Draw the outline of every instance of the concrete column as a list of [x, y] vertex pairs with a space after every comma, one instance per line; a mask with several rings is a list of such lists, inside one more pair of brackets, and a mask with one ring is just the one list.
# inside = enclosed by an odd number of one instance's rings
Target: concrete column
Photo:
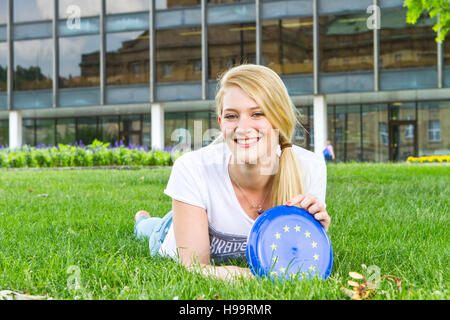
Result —
[[9, 114], [9, 148], [14, 149], [22, 146], [22, 116], [21, 111], [10, 111]]
[[326, 99], [325, 95], [315, 95], [313, 101], [314, 107], [313, 105], [314, 111], [314, 152], [318, 154], [322, 155], [323, 148], [326, 146], [327, 134], [327, 106]]
[[160, 150], [164, 149], [164, 110], [163, 105], [158, 103], [154, 103], [151, 107], [151, 139], [152, 149], [160, 149]]

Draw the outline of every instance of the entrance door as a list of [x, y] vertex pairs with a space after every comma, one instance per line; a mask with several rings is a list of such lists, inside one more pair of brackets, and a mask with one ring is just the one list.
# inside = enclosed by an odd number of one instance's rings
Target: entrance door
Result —
[[417, 145], [417, 121], [413, 121], [391, 120], [389, 123], [389, 160], [396, 162], [402, 161], [400, 162], [406, 161], [409, 156], [416, 156], [418, 148]]

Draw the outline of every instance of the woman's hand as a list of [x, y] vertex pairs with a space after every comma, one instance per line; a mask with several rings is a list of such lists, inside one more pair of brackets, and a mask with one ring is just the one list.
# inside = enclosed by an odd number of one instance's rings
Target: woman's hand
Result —
[[311, 194], [306, 195], [299, 194], [292, 199], [286, 202], [286, 205], [290, 206], [294, 205], [299, 204], [300, 208], [304, 209], [314, 216], [314, 218], [320, 222], [327, 232], [331, 221], [331, 217], [330, 217], [325, 209], [324, 204], [318, 200], [315, 196]]

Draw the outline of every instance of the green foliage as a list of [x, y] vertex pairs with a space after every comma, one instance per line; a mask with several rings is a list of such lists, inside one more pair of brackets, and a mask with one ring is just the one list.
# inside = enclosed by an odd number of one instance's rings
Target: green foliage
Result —
[[424, 12], [427, 12], [431, 18], [438, 17], [436, 24], [433, 26], [433, 30], [437, 33], [436, 42], [443, 43], [447, 34], [450, 29], [450, 0], [405, 0], [404, 4], [403, 6], [408, 8], [407, 15], [407, 23], [415, 24]]
[[157, 150], [146, 151], [142, 149], [129, 149], [124, 146], [120, 146], [115, 148], [110, 148], [110, 143], [104, 143], [95, 139], [90, 145], [83, 147], [60, 144], [56, 147], [46, 148], [38, 148], [26, 146], [15, 150], [7, 149], [0, 149], [0, 168], [45, 167], [83, 167], [120, 165], [127, 166], [171, 166], [176, 159], [183, 153], [180, 152], [169, 153], [165, 151]]

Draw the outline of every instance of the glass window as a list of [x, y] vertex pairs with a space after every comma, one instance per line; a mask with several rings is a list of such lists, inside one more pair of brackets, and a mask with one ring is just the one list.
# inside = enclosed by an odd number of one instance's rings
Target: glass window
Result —
[[367, 12], [362, 13], [342, 15], [319, 16], [319, 27], [320, 33], [319, 40], [320, 54], [320, 71], [325, 72], [342, 72], [360, 70], [369, 70], [373, 69], [373, 30], [368, 29], [367, 24]]
[[348, 161], [350, 160], [361, 161], [361, 135], [360, 112], [360, 105], [346, 105], [344, 106], [336, 106], [334, 126], [331, 131], [332, 135], [329, 139], [335, 144], [334, 148], [337, 161]]
[[437, 60], [437, 54], [435, 38], [436, 36], [432, 28], [434, 24], [434, 20], [424, 16], [419, 19], [415, 25], [406, 24], [406, 8], [398, 8], [396, 9], [385, 9], [381, 15], [380, 44], [380, 65], [381, 69], [392, 69], [414, 67], [425, 67], [436, 66]]
[[0, 0], [0, 25], [2, 24], [6, 24], [7, 22], [7, 12], [8, 0]]
[[106, 142], [113, 144], [118, 141], [119, 141], [119, 117], [117, 116], [105, 116], [99, 118], [100, 130], [100, 137], [101, 141]]
[[450, 101], [433, 101], [429, 102], [418, 102], [418, 140], [419, 156], [432, 155], [446, 155], [450, 154]]
[[13, 8], [14, 12], [14, 22], [36, 21], [41, 20], [51, 20], [53, 16], [53, 0], [14, 0], [14, 6]]
[[443, 46], [444, 48], [444, 64], [448, 67], [450, 67], [450, 35], [448, 35], [446, 41], [445, 41]]
[[188, 81], [201, 81], [201, 27], [191, 27], [189, 28], [156, 30], [156, 78], [157, 82]]
[[100, 50], [100, 35], [89, 35], [87, 36], [82, 36], [62, 38], [59, 39], [60, 50], [59, 69], [59, 88], [86, 87], [99, 86], [100, 80], [99, 62], [100, 58], [99, 50]]
[[296, 107], [300, 113], [299, 120], [303, 127], [297, 127], [293, 139], [293, 143], [306, 149], [311, 150], [311, 134], [310, 130], [312, 127], [313, 119], [309, 117], [311, 115], [312, 109], [309, 105], [304, 107]]
[[[149, 10], [149, 0], [134, 0], [128, 1], [106, 0], [106, 14], [127, 13], [132, 12], [145, 11]], [[158, 4], [158, 0], [157, 0], [156, 5]]]
[[286, 19], [262, 21], [262, 64], [271, 68], [279, 74], [288, 74], [313, 73], [313, 33], [312, 29], [313, 25], [312, 18], [295, 18], [293, 19]]
[[239, 24], [217, 25], [212, 25], [208, 26], [208, 67], [209, 79], [216, 80], [220, 73], [235, 65], [243, 63], [256, 63], [256, 53], [255, 32], [256, 28], [254, 23], [241, 23]]
[[35, 146], [36, 144], [35, 120], [36, 119], [23, 119], [22, 122], [22, 134], [23, 144], [31, 146]]
[[191, 138], [191, 149], [197, 149], [207, 145], [211, 142], [209, 139], [204, 139], [204, 135], [209, 128], [209, 112], [187, 112], [187, 129], [189, 130]]
[[142, 145], [145, 146], [150, 149], [151, 147], [151, 114], [145, 114], [143, 115], [142, 140]]
[[54, 146], [55, 144], [55, 120], [53, 119], [37, 119], [36, 122], [36, 133], [37, 145], [43, 144], [46, 146]]
[[[207, 0], [207, 3], [210, 4], [217, 4], [234, 3], [251, 2], [255, 1], [253, 0]], [[191, 2], [195, 2], [195, 1], [199, 3], [200, 5], [201, 0], [188, 0]], [[262, 1], [266, 1], [268, 0], [264, 0]]]
[[142, 127], [141, 115], [122, 115], [119, 119], [120, 139], [126, 146], [131, 145], [141, 145], [141, 135], [142, 131], [141, 127]]
[[[189, 7], [196, 6], [200, 6], [201, 2], [201, 0], [155, 0], [155, 8], [158, 10], [171, 9], [176, 8]], [[219, 0], [215, 2], [223, 2]], [[208, 0], [209, 3], [210, 0]]]
[[6, 42], [0, 42], [0, 92], [5, 92], [7, 88], [6, 89], [7, 83], [7, 51], [8, 47]]
[[362, 143], [363, 155], [363, 161], [371, 161], [380, 162], [389, 160], [389, 153], [388, 144], [389, 146], [387, 123], [387, 104], [371, 104], [362, 106], [362, 131], [363, 139]]
[[395, 102], [389, 105], [389, 119], [392, 120], [415, 120], [416, 118], [416, 103], [414, 102]]
[[443, 46], [444, 56], [444, 67], [445, 65], [444, 72], [444, 83], [443, 85], [447, 87], [450, 87], [450, 39], [450, 32], [447, 36], [446, 41], [445, 41]]
[[108, 33], [106, 36], [106, 76], [108, 85], [121, 84], [149, 83], [149, 32], [147, 31], [116, 33]]
[[56, 119], [56, 143], [59, 144], [69, 144], [73, 145], [75, 143], [76, 139], [76, 122], [75, 118], [63, 118], [59, 119]]
[[23, 90], [46, 89], [52, 88], [52, 74], [53, 70], [52, 61], [52, 56], [53, 47], [51, 39], [40, 39], [38, 40], [16, 41], [14, 43], [14, 90]]
[[165, 137], [165, 141], [164, 145], [170, 148], [178, 145], [179, 148], [184, 147], [191, 147], [191, 140], [190, 134], [186, 127], [186, 112], [176, 112], [174, 113], [165, 113], [164, 117]]
[[438, 142], [441, 140], [440, 135], [440, 124], [439, 120], [429, 120], [428, 123], [428, 141], [431, 142]]
[[[70, 18], [76, 16], [83, 17], [96, 16], [100, 14], [100, 8], [101, 0], [59, 0], [59, 19], [65, 19]], [[119, 2], [118, 0], [114, 2]]]
[[81, 118], [77, 118], [77, 135], [76, 139], [78, 143], [82, 142], [84, 145], [88, 145], [92, 143], [97, 137], [97, 117], [83, 117]]
[[3, 146], [9, 145], [9, 129], [8, 124], [9, 126], [9, 121], [7, 120], [0, 120], [0, 148], [5, 147]]

